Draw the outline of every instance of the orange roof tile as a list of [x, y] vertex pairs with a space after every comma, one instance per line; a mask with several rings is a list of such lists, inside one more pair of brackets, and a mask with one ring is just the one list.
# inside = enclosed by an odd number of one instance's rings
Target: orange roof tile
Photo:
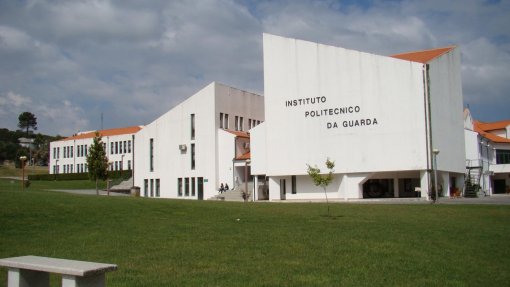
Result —
[[226, 131], [237, 136], [238, 137], [246, 138], [250, 138], [250, 134], [247, 132], [240, 131], [224, 130]]
[[475, 121], [476, 124], [481, 130], [486, 131], [491, 131], [495, 130], [506, 129], [506, 127], [510, 125], [510, 120], [506, 120], [502, 121], [486, 123], [478, 121]]
[[248, 152], [235, 158], [235, 160], [247, 160], [251, 158], [251, 154], [252, 153]]
[[413, 62], [426, 63], [446, 53], [455, 48], [457, 47], [455, 46], [448, 46], [450, 47], [439, 48], [427, 50], [410, 52], [392, 55], [390, 57], [411, 61]]
[[[484, 137], [496, 143], [510, 143], [510, 139], [504, 138], [491, 133], [487, 132], [480, 127], [480, 122], [478, 121], [473, 121], [475, 133], [476, 132], [477, 132]], [[481, 123], [484, 124], [489, 124], [487, 123]]]
[[[107, 136], [111, 136], [127, 134], [133, 134], [137, 132], [143, 128], [139, 126], [132, 126], [130, 127], [116, 128], [112, 129], [102, 130], [97, 131], [103, 137]], [[81, 139], [94, 138], [95, 136], [96, 131], [92, 131], [93, 132], [88, 132], [72, 136], [61, 140], [62, 141], [74, 140]]]

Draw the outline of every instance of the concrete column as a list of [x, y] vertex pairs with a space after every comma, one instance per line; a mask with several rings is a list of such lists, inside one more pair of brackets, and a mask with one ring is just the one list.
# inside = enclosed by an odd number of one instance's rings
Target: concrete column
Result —
[[253, 177], [254, 181], [253, 179], [253, 197], [252, 195], [253, 201], [257, 201], [258, 199], [258, 177], [259, 176], [255, 175]]
[[431, 199], [428, 197], [429, 187], [429, 183], [431, 179], [430, 178], [431, 174], [425, 170], [421, 170], [423, 171], [420, 171], [420, 178], [421, 196], [422, 198]]
[[49, 273], [45, 272], [13, 268], [8, 268], [8, 281], [7, 286], [10, 287], [49, 287]]
[[445, 197], [449, 197], [450, 193], [450, 189], [451, 185], [450, 180], [450, 173], [448, 172], [441, 172], [442, 181], [441, 179], [440, 183], [442, 183], [443, 191], [443, 196]]
[[462, 194], [464, 188], [465, 182], [465, 175], [463, 174], [457, 174], [455, 178], [456, 184], [456, 186]]
[[393, 178], [394, 195], [395, 198], [397, 198], [399, 197], [399, 186], [398, 181], [399, 179], [397, 178]]
[[269, 177], [269, 200], [272, 201], [276, 200], [280, 200], [280, 192], [279, 179], [281, 178], [275, 177]]

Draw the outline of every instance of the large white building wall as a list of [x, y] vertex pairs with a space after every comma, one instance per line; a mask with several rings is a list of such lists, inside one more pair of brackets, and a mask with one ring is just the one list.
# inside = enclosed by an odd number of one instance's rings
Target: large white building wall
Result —
[[267, 160], [267, 154], [266, 145], [267, 147], [266, 138], [266, 125], [265, 123], [256, 127], [251, 130], [251, 139], [250, 137], [251, 145], [251, 173], [257, 175], [265, 175], [267, 171], [267, 166], [266, 168]]
[[[135, 185], [141, 187], [141, 194], [145, 196], [145, 180], [148, 180], [150, 190], [150, 180], [160, 180], [160, 197], [172, 198], [199, 199], [198, 186], [199, 178], [203, 179], [203, 199], [207, 199], [217, 194], [219, 185], [233, 175], [227, 176], [235, 154], [229, 152], [230, 145], [225, 142], [227, 136], [219, 136], [218, 130], [221, 126], [227, 129], [235, 129], [235, 117], [238, 117], [238, 129], [245, 131], [249, 129], [249, 120], [264, 121], [263, 98], [258, 95], [233, 88], [217, 83], [212, 83], [207, 86], [148, 125], [137, 134], [135, 141], [136, 146], [135, 163]], [[195, 139], [191, 138], [191, 114], [195, 114]], [[153, 172], [150, 168], [150, 139], [153, 140]], [[195, 170], [191, 167], [192, 145], [195, 145]], [[228, 125], [220, 123], [220, 112], [224, 116], [228, 114]], [[182, 178], [182, 195], [178, 195], [178, 180]], [[192, 193], [192, 179], [195, 179], [195, 194]], [[179, 145], [186, 145], [186, 151], [179, 150]], [[186, 178], [189, 183], [189, 193], [186, 193]], [[241, 116], [244, 120], [240, 127]]]
[[460, 52], [459, 48], [455, 48], [440, 57], [434, 59], [428, 64], [429, 68], [428, 74], [430, 83], [429, 90], [431, 111], [432, 149], [439, 149], [440, 153], [437, 157], [437, 166], [438, 170], [463, 174], [465, 170], [465, 149], [463, 110], [463, 104], [460, 61]]
[[221, 129], [218, 129], [218, 139], [217, 137], [218, 145], [218, 157], [217, 166], [218, 174], [217, 181], [221, 186], [221, 183], [228, 184], [230, 188], [234, 187], [233, 174], [234, 167], [233, 164], [233, 159], [235, 156], [235, 135], [232, 134]]
[[[267, 151], [267, 176], [289, 175], [306, 175], [306, 164], [322, 164], [328, 157], [336, 162], [336, 173], [346, 173], [427, 169], [423, 74], [421, 64], [368, 54], [324, 45], [265, 34], [264, 39], [265, 94], [266, 122]], [[316, 104], [286, 104], [290, 101], [318, 97]], [[356, 111], [343, 114], [335, 114], [333, 109], [353, 107]], [[321, 116], [311, 116], [317, 112]], [[361, 124], [361, 120], [365, 120], [365, 125]], [[356, 119], [360, 125], [355, 125]]]
[[[160, 179], [160, 196], [167, 198], [185, 198], [190, 199], [198, 197], [198, 190], [192, 195], [191, 186], [187, 197], [185, 191], [185, 179], [189, 178], [190, 182], [193, 177], [197, 183], [199, 177], [204, 178], [204, 198], [213, 195], [215, 188], [214, 184], [216, 176], [215, 171], [215, 148], [216, 136], [214, 118], [214, 109], [209, 108], [214, 106], [215, 83], [207, 86], [147, 126], [138, 133], [135, 140], [136, 151], [135, 158], [135, 185], [141, 187], [141, 194], [144, 195], [145, 181]], [[191, 139], [191, 114], [195, 114], [195, 139]], [[195, 168], [191, 169], [192, 145], [195, 144]], [[153, 144], [153, 168], [151, 169], [150, 143], [152, 138]], [[182, 195], [178, 196], [178, 178], [182, 178]], [[185, 145], [186, 149], [182, 152], [179, 148], [180, 145]]]

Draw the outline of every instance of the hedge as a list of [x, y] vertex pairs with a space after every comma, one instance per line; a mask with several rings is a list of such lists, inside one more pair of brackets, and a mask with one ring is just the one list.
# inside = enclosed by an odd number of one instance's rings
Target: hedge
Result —
[[[34, 181], [40, 180], [41, 181], [51, 181], [58, 180], [56, 181], [81, 180], [88, 180], [89, 178], [88, 173], [70, 173], [66, 174], [41, 174], [29, 175], [27, 179]], [[132, 170], [124, 170], [122, 171], [109, 171], [108, 173], [109, 179], [129, 179], [132, 175]]]

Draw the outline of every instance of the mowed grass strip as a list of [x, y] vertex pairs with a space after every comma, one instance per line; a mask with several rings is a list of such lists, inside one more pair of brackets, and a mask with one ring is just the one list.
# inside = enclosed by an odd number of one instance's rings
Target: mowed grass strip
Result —
[[[35, 255], [119, 264], [119, 270], [107, 275], [107, 286], [506, 286], [510, 280], [508, 269], [510, 265], [510, 208], [506, 206], [446, 205], [397, 205], [331, 204], [332, 218], [326, 217], [326, 204], [239, 203], [172, 200], [154, 200], [141, 198], [88, 196], [39, 191], [31, 188], [25, 193], [7, 188], [10, 183], [0, 181], [0, 257]], [[0, 284], [6, 283], [6, 269], [0, 269]]]

